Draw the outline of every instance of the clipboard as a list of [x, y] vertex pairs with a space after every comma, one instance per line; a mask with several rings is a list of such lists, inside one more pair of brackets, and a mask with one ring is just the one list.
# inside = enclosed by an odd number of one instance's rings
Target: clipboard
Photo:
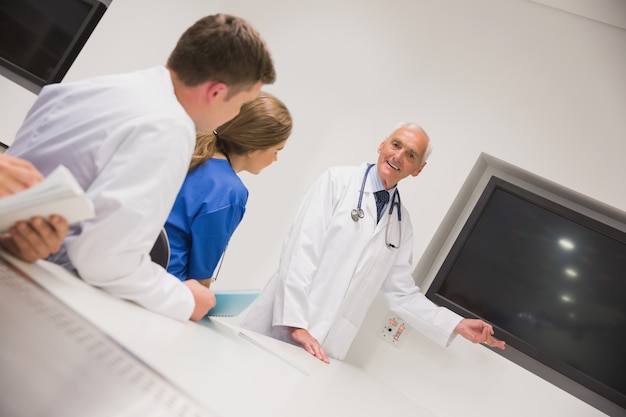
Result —
[[229, 291], [214, 291], [216, 298], [216, 305], [208, 312], [207, 317], [235, 317], [239, 315], [254, 302], [260, 293], [260, 290], [231, 290]]

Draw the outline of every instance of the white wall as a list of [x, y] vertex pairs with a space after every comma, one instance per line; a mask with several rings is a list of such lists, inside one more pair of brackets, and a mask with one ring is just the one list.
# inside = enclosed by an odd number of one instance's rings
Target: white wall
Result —
[[[163, 64], [181, 32], [201, 16], [221, 11], [248, 18], [266, 38], [274, 54], [278, 73], [277, 84], [267, 87], [290, 107], [295, 121], [294, 134], [276, 163], [258, 176], [243, 176], [251, 192], [246, 216], [232, 240], [216, 287], [223, 288], [262, 287], [276, 267], [281, 245], [300, 200], [308, 185], [328, 166], [375, 160], [377, 143], [401, 120], [421, 123], [432, 137], [435, 151], [422, 175], [401, 185], [404, 204], [410, 207], [416, 235], [414, 263], [418, 261], [480, 153], [485, 152], [622, 210], [626, 210], [624, 155], [626, 151], [626, 29], [525, 0], [387, 0], [383, 1], [335, 0], [302, 1], [204, 0], [113, 0], [112, 4], [64, 81]], [[602, 414], [484, 348], [460, 341], [443, 351], [412, 333], [398, 350], [377, 340], [373, 334], [384, 318], [386, 307], [377, 301], [348, 359], [443, 416], [548, 415], [593, 416]], [[1, 78], [0, 83], [0, 140], [9, 143], [35, 96]], [[624, 1], [613, 6], [626, 13]]]

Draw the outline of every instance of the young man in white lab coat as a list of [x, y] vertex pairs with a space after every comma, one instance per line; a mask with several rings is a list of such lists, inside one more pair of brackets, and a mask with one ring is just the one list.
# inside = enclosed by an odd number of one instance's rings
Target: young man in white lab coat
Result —
[[96, 218], [72, 226], [61, 250], [52, 260], [74, 271], [84, 280], [121, 298], [130, 300], [148, 309], [179, 320], [200, 320], [215, 303], [213, 292], [194, 280], [183, 282], [152, 261], [149, 254], [164, 224], [187, 172], [196, 141], [196, 131], [212, 131], [238, 114], [242, 105], [257, 96], [263, 84], [272, 84], [276, 76], [271, 55], [260, 35], [247, 21], [234, 16], [219, 14], [203, 17], [183, 33], [166, 64], [125, 74], [98, 77], [71, 83], [62, 83], [44, 87], [28, 114], [8, 153], [28, 160], [46, 176], [62, 163], [71, 171], [95, 205]]
[[[401, 204], [396, 192], [398, 183], [407, 176], [417, 176], [425, 166], [430, 149], [429, 137], [419, 126], [410, 123], [401, 125], [379, 145], [377, 164], [368, 169], [368, 164], [352, 167], [334, 167], [325, 172], [311, 188], [304, 199], [283, 248], [278, 271], [273, 276], [243, 322], [242, 327], [303, 347], [310, 353], [326, 363], [332, 357], [339, 360], [344, 358], [375, 296], [381, 290], [408, 324], [441, 345], [447, 346], [458, 333], [474, 343], [480, 342], [503, 349], [505, 343], [494, 338], [492, 326], [480, 320], [466, 319], [445, 308], [436, 306], [422, 294], [411, 276], [412, 262], [413, 234], [409, 213]], [[387, 189], [390, 197], [378, 222], [374, 192]], [[398, 217], [398, 205], [401, 213], [401, 222]], [[395, 204], [391, 214], [388, 207]]]

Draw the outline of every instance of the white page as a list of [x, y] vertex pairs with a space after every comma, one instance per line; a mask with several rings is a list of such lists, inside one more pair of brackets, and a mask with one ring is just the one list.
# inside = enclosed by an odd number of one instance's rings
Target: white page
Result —
[[61, 216], [71, 223], [95, 217], [95, 211], [93, 205], [69, 170], [61, 164], [51, 174], [38, 184], [30, 188], [7, 197], [0, 199], [0, 232], [5, 232], [18, 221], [28, 219], [33, 216], [39, 216], [48, 217], [54, 213]]

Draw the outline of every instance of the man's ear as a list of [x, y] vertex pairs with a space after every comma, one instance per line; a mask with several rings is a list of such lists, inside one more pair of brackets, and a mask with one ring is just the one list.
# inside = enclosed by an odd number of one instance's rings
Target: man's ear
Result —
[[422, 162], [418, 168], [415, 168], [417, 169], [410, 174], [415, 177], [416, 176], [420, 173], [425, 166], [426, 166], [427, 162]]
[[387, 140], [383, 140], [379, 145], [377, 150], [379, 154], [382, 150], [386, 141]]
[[206, 92], [206, 99], [208, 104], [212, 104], [216, 99], [225, 99], [228, 93], [228, 88], [226, 84], [221, 82], [212, 82], [207, 85]]

